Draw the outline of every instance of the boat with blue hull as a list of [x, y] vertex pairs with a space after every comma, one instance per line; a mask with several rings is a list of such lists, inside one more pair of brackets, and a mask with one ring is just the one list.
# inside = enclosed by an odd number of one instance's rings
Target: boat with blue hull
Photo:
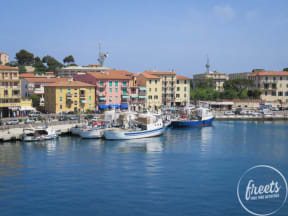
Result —
[[172, 127], [197, 127], [210, 126], [215, 118], [215, 117], [211, 111], [212, 110], [210, 110], [206, 108], [197, 108], [194, 116], [187, 116], [183, 115], [182, 117], [172, 121], [171, 124]]

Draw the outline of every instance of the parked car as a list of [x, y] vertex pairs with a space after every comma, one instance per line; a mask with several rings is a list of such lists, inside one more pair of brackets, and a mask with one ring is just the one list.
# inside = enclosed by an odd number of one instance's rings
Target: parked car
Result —
[[79, 120], [79, 116], [70, 116], [69, 119], [72, 120]]
[[94, 118], [93, 117], [95, 116], [93, 115], [87, 115], [83, 118], [87, 120]]
[[25, 124], [34, 124], [35, 122], [35, 120], [33, 119], [29, 119], [29, 118], [25, 120]]
[[231, 111], [226, 111], [225, 110], [224, 115], [235, 115], [235, 113]]
[[6, 123], [8, 125], [15, 125], [19, 124], [19, 120], [17, 119], [13, 120], [7, 120]]
[[65, 121], [69, 120], [69, 117], [67, 116], [60, 116], [59, 121]]
[[279, 111], [279, 108], [277, 107], [272, 107], [271, 110], [274, 111]]
[[41, 113], [40, 115], [40, 112], [32, 112], [27, 115], [30, 117], [40, 117]]

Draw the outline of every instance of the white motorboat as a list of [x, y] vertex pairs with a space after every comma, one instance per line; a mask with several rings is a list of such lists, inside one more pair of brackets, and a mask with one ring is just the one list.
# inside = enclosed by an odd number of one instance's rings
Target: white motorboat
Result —
[[95, 127], [93, 128], [89, 128], [81, 129], [80, 133], [79, 134], [81, 138], [93, 139], [94, 137], [94, 139], [101, 138], [104, 136], [104, 130], [106, 129], [102, 128], [103, 129]]
[[58, 137], [58, 134], [56, 130], [52, 128], [48, 127], [47, 128], [41, 127], [39, 128], [29, 128], [23, 129], [23, 131], [22, 140], [26, 142], [33, 141], [40, 141], [54, 139]]
[[[156, 116], [150, 115], [149, 115], [145, 117], [139, 117], [135, 119], [135, 123], [131, 128], [131, 125], [127, 122], [122, 126], [125, 128], [115, 128], [107, 129], [104, 131], [104, 135], [105, 139], [114, 140], [136, 139], [143, 138], [158, 136], [162, 135], [165, 129], [162, 119]], [[129, 127], [127, 127], [129, 124], [130, 126]]]
[[75, 127], [71, 128], [71, 133], [74, 135], [78, 135], [79, 136], [82, 129], [84, 129], [88, 127], [87, 125], [76, 125]]

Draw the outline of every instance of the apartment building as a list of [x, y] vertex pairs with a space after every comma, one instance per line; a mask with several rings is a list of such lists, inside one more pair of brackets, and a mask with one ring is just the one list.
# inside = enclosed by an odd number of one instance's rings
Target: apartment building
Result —
[[102, 72], [110, 69], [106, 67], [101, 67], [98, 65], [93, 64], [92, 66], [91, 64], [88, 66], [71, 66], [59, 68], [56, 71], [55, 75], [61, 77], [66, 77], [71, 78], [75, 75], [78, 75], [85, 74], [88, 72]]
[[96, 105], [97, 103], [96, 110], [100, 109], [113, 108], [117, 108], [128, 109], [130, 102], [130, 86], [133, 81], [133, 73], [123, 70], [108, 70], [104, 72], [88, 72], [82, 75], [76, 74], [73, 76], [74, 80], [75, 80], [95, 85], [96, 90], [95, 99]]
[[175, 96], [175, 106], [185, 106], [190, 104], [190, 83], [191, 79], [187, 77], [178, 75], [176, 75], [176, 79]]
[[193, 83], [194, 88], [197, 87], [197, 80], [201, 80], [210, 79], [214, 80], [215, 84], [215, 90], [218, 91], [222, 91], [224, 90], [223, 85], [225, 81], [229, 79], [229, 76], [227, 74], [218, 72], [216, 71], [210, 71], [205, 73], [199, 74], [197, 74], [193, 75], [193, 79], [194, 85]]
[[143, 107], [143, 103], [145, 103], [144, 108], [152, 110], [152, 111], [160, 109], [162, 105], [162, 85], [161, 78], [158, 76], [153, 75], [149, 73], [144, 72], [144, 73], [139, 74], [136, 79], [137, 86], [139, 91], [138, 96], [138, 101], [141, 101], [142, 106], [139, 107]]
[[234, 73], [228, 74], [229, 80], [238, 79], [248, 79], [249, 75], [253, 73], [251, 72], [242, 72], [240, 73]]
[[10, 117], [17, 116], [21, 114], [21, 111], [32, 109], [32, 101], [30, 100], [22, 100], [21, 97], [21, 82], [19, 78], [19, 74], [18, 69], [17, 67], [10, 67], [2, 65], [0, 65], [0, 117]]
[[249, 75], [249, 79], [253, 80], [254, 82], [254, 86], [262, 91], [261, 99], [265, 101], [271, 101], [271, 102], [280, 100], [283, 102], [288, 102], [288, 72], [284, 71], [261, 71], [259, 72], [255, 72]]
[[79, 111], [83, 112], [89, 110], [95, 110], [95, 86], [93, 85], [77, 81], [67, 80], [69, 81], [58, 82], [50, 84], [44, 86], [45, 96], [45, 110], [51, 113], [59, 113], [65, 111], [65, 112], [74, 111]]
[[8, 54], [4, 53], [5, 52], [0, 52], [0, 65], [7, 65], [5, 64], [9, 63], [9, 58]]

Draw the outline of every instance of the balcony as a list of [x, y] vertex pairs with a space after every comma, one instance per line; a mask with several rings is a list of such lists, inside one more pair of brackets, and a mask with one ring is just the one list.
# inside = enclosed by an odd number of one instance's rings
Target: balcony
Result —
[[85, 94], [80, 94], [80, 99], [85, 99], [86, 98]]
[[72, 95], [73, 97], [72, 93], [67, 93], [66, 96], [67, 99], [72, 99]]
[[106, 95], [104, 91], [102, 92], [97, 92], [97, 94], [96, 92], [97, 96], [104, 97]]

